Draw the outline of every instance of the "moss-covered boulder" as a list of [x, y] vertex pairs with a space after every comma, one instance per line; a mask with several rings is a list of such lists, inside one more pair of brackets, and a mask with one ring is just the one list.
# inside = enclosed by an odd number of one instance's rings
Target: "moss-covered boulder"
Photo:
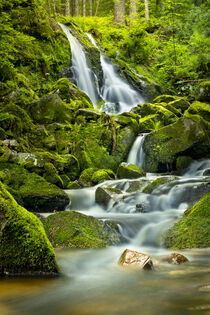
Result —
[[117, 170], [117, 176], [119, 179], [128, 178], [138, 178], [146, 175], [146, 173], [139, 167], [133, 164], [123, 162], [123, 163], [120, 164]]
[[187, 168], [193, 161], [193, 159], [189, 156], [179, 156], [176, 160], [176, 167], [177, 171], [180, 171], [181, 172]]
[[[203, 130], [202, 126], [194, 121], [190, 119], [186, 118], [180, 118], [177, 122], [171, 125], [165, 127], [153, 132], [146, 136], [143, 145], [143, 149], [145, 153], [144, 165], [143, 168], [148, 172], [162, 172], [171, 170], [175, 169], [175, 161], [178, 156], [183, 155], [192, 156], [196, 153], [196, 157], [201, 157], [208, 151], [208, 146], [205, 142], [207, 138], [206, 134], [206, 130]], [[199, 150], [196, 149], [199, 145]]]
[[175, 177], [162, 177], [155, 179], [152, 183], [147, 185], [143, 190], [143, 193], [149, 194], [151, 193], [157, 188], [167, 183], [169, 183], [175, 180], [177, 178]]
[[93, 173], [92, 177], [91, 178], [91, 182], [92, 180], [93, 184], [97, 184], [102, 182], [106, 180], [110, 180], [115, 178], [115, 175], [113, 171], [112, 170], [100, 169]]
[[54, 247], [86, 248], [100, 248], [108, 246], [114, 244], [119, 244], [121, 236], [118, 231], [117, 225], [113, 222], [103, 222], [91, 216], [89, 216], [73, 211], [65, 212], [67, 211], [51, 215], [44, 219], [42, 221], [49, 239]]
[[47, 182], [44, 178], [34, 173], [31, 173], [22, 166], [17, 165], [8, 163], [0, 163], [0, 169], [2, 173], [7, 175], [3, 179], [4, 184], [7, 186], [10, 192], [18, 202], [28, 210], [38, 212], [51, 212], [54, 210], [64, 210], [69, 203], [69, 199], [66, 193], [62, 190], [56, 186]]
[[166, 232], [164, 236], [164, 242], [165, 246], [170, 248], [177, 249], [191, 248], [210, 247], [210, 192], [200, 199], [200, 201], [196, 203], [193, 207], [188, 208], [185, 212], [181, 220], [179, 221]]
[[52, 92], [52, 93], [56, 93], [62, 100], [68, 103], [72, 106], [76, 108], [78, 107], [83, 108], [93, 108], [93, 107], [92, 103], [89, 97], [85, 93], [80, 90], [72, 83], [66, 78], [62, 78], [57, 81], [53, 87]]
[[88, 168], [84, 170], [81, 174], [78, 181], [80, 185], [84, 187], [88, 187], [92, 186], [92, 177], [95, 172], [99, 170], [96, 168]]
[[58, 172], [52, 163], [45, 163], [44, 170], [45, 170], [44, 175], [45, 180], [62, 188], [64, 187], [64, 184], [61, 178], [58, 174]]
[[112, 200], [117, 200], [119, 195], [122, 194], [122, 191], [118, 189], [109, 187], [99, 187], [96, 189], [95, 196], [95, 202], [104, 207], [107, 207], [111, 199]]
[[192, 103], [185, 114], [186, 117], [188, 114], [193, 115], [198, 115], [202, 117], [202, 118], [208, 122], [210, 122], [210, 104], [200, 102], [196, 101]]
[[46, 235], [42, 224], [37, 217], [19, 205], [3, 186], [0, 182], [0, 232], [0, 275], [55, 275], [59, 271], [56, 263], [54, 251]]
[[153, 103], [163, 103], [161, 102], [168, 103], [174, 101], [180, 98], [176, 97], [178, 96], [166, 95], [161, 95], [157, 97], [153, 100]]
[[42, 124], [49, 124], [55, 122], [62, 122], [69, 121], [71, 118], [71, 112], [69, 108], [63, 102], [60, 97], [56, 94], [51, 94], [53, 95], [47, 95], [41, 98], [33, 103], [29, 105], [27, 109], [31, 117], [33, 118], [34, 122]]
[[182, 113], [189, 108], [190, 104], [188, 101], [183, 98], [179, 98], [175, 100], [168, 103], [168, 107], [169, 106], [178, 110]]
[[196, 99], [199, 101], [204, 102], [208, 102], [209, 104], [210, 100], [210, 81], [203, 81], [205, 82], [201, 82], [198, 87], [196, 93], [197, 91]]

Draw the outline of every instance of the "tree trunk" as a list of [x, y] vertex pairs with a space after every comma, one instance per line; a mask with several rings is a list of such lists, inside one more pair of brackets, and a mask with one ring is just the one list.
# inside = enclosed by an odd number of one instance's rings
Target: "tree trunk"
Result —
[[82, 16], [84, 16], [85, 18], [86, 14], [86, 0], [82, 0]]
[[130, 18], [131, 20], [135, 20], [137, 16], [137, 5], [136, 0], [130, 0], [130, 5], [129, 12]]
[[148, 0], [145, 0], [145, 16], [146, 20], [149, 20], [149, 7]]
[[114, 13], [114, 22], [122, 24], [125, 24], [125, 0], [115, 0]]
[[79, 16], [79, 0], [74, 0], [74, 14], [75, 16]]
[[92, 16], [93, 12], [93, 4], [92, 0], [89, 0], [89, 15]]
[[95, 15], [96, 16], [97, 16], [100, 2], [100, 0], [97, 0], [96, 8]]
[[66, 16], [70, 16], [70, 1], [68, 0], [66, 0], [65, 10], [65, 14]]

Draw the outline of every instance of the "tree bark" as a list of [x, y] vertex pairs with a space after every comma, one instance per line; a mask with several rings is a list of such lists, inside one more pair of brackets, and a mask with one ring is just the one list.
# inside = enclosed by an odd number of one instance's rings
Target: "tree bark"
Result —
[[75, 16], [79, 16], [79, 0], [74, 0], [74, 14]]
[[65, 14], [66, 16], [70, 16], [70, 1], [68, 0], [66, 0], [65, 10]]
[[148, 0], [145, 0], [145, 16], [146, 20], [149, 20], [149, 7]]
[[131, 20], [135, 20], [137, 16], [137, 5], [136, 0], [130, 0], [130, 5], [129, 12], [130, 18]]
[[114, 13], [114, 22], [121, 24], [125, 24], [125, 0], [115, 0]]
[[84, 16], [85, 18], [86, 14], [86, 0], [82, 0], [82, 16]]
[[93, 14], [93, 4], [92, 0], [89, 0], [89, 15], [92, 16]]
[[100, 0], [97, 0], [96, 8], [95, 15], [96, 16], [97, 16], [100, 2]]

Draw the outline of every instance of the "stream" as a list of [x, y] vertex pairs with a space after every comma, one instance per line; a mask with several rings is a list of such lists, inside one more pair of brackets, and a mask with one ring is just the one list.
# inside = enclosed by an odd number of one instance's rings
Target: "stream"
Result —
[[[173, 251], [164, 248], [161, 243], [161, 236], [168, 227], [179, 219], [188, 206], [193, 204], [209, 191], [209, 179], [210, 159], [206, 159], [193, 162], [182, 176], [176, 176], [161, 174], [148, 174], [144, 177], [133, 180], [113, 180], [104, 182], [94, 187], [66, 191], [72, 199], [67, 211], [73, 210], [105, 220], [111, 220], [116, 222], [124, 241], [121, 245], [100, 249], [56, 249], [56, 257], [62, 273], [61, 277], [52, 279], [32, 278], [6, 278], [0, 280], [0, 315], [43, 314], [48, 315], [91, 315], [120, 314], [124, 315], [135, 314], [149, 315], [176, 314], [210, 314], [210, 269], [209, 262], [210, 254], [209, 249], [194, 249], [178, 251], [188, 258], [190, 262], [180, 265], [171, 265], [161, 262], [162, 258]], [[96, 78], [89, 68], [81, 44], [72, 35], [66, 26], [61, 25], [71, 44], [72, 54], [72, 68], [78, 87], [89, 95], [95, 106], [100, 98], [104, 99], [104, 111], [109, 112], [113, 110], [118, 113], [129, 110], [135, 105], [143, 102], [141, 95], [120, 78], [114, 70], [114, 65], [101, 53], [101, 62], [103, 70], [104, 86], [98, 89], [95, 83]], [[150, 255], [154, 264], [154, 272], [145, 272], [124, 270], [118, 266], [118, 259], [126, 248], [135, 250]], [[137, 137], [129, 154], [127, 162], [142, 166], [144, 159], [144, 154], [142, 147], [146, 134], [142, 134]], [[107, 205], [103, 207], [95, 202], [96, 189], [100, 186], [120, 189], [121, 193], [116, 198], [112, 198]], [[167, 182], [154, 189], [150, 195], [143, 192], [144, 188], [154, 180], [160, 177], [168, 178]], [[94, 44], [94, 39], [88, 36]]]

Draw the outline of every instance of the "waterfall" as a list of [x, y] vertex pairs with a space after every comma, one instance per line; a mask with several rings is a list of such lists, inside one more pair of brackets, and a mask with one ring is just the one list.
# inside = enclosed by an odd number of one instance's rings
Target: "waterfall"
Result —
[[136, 139], [130, 151], [127, 162], [130, 163], [134, 164], [140, 167], [144, 166], [143, 165], [144, 159], [143, 144], [146, 134], [140, 134]]
[[80, 43], [71, 33], [68, 27], [60, 23], [59, 24], [66, 35], [70, 43], [71, 48], [72, 60], [72, 70], [77, 87], [84, 92], [89, 96], [94, 106], [95, 105], [96, 105], [99, 99], [99, 96], [97, 91], [94, 73], [91, 70], [88, 65], [85, 53]]

